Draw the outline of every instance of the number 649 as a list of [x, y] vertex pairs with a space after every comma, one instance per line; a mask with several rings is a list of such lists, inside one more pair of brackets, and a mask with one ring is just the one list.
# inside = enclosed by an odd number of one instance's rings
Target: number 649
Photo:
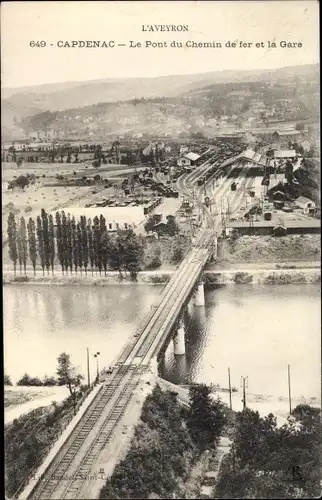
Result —
[[30, 41], [30, 47], [44, 47], [46, 46], [46, 42], [44, 41]]

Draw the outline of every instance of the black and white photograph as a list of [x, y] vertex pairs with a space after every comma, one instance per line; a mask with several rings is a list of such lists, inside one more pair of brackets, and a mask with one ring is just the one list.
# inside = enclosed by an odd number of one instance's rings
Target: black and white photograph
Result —
[[319, 4], [316, 0], [166, 1], [25, 1], [3, 1], [1, 7], [1, 126], [4, 414], [4, 496], [6, 500], [209, 499], [312, 499], [320, 497], [322, 488], [321, 405], [321, 256]]

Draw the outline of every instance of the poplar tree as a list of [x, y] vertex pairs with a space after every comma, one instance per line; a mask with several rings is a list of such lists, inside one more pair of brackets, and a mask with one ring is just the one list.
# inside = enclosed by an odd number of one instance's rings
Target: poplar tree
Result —
[[37, 218], [37, 232], [38, 248], [38, 252], [42, 269], [44, 275], [45, 264], [44, 255], [43, 235], [42, 223], [42, 219], [39, 215]]
[[22, 216], [20, 220], [20, 229], [21, 249], [21, 257], [24, 269], [24, 273], [26, 274], [26, 269], [28, 253], [27, 235], [26, 224], [24, 217]]
[[33, 266], [34, 274], [35, 276], [36, 274], [37, 251], [36, 237], [35, 230], [35, 224], [33, 219], [29, 217], [28, 226], [27, 224], [28, 234], [29, 255], [29, 256]]
[[21, 221], [18, 221], [17, 230], [17, 243], [18, 259], [20, 270], [20, 274], [22, 274], [23, 253], [23, 248], [21, 230]]
[[106, 226], [104, 231], [101, 235], [101, 240], [100, 244], [102, 259], [102, 263], [104, 270], [106, 276], [106, 274], [107, 269], [110, 253], [110, 238]]
[[93, 275], [94, 269], [94, 256], [93, 237], [92, 224], [91, 219], [88, 219], [87, 226], [88, 247], [89, 253], [89, 258], [92, 271], [92, 275]]
[[83, 262], [82, 235], [82, 231], [80, 223], [77, 223], [76, 231], [77, 233], [77, 246], [76, 250], [78, 266], [80, 270], [80, 271], [82, 275]]
[[64, 253], [63, 249], [62, 232], [62, 227], [61, 216], [59, 212], [57, 210], [56, 215], [56, 227], [57, 225], [56, 235], [57, 251], [58, 259], [60, 263], [62, 271], [62, 274], [64, 274]]
[[67, 240], [66, 242], [67, 260], [70, 271], [72, 274], [73, 266], [73, 257], [72, 236], [72, 230], [73, 232], [72, 225], [72, 221], [70, 215], [70, 214], [67, 215], [66, 226], [66, 236]]
[[52, 272], [52, 274], [54, 274], [55, 254], [55, 247], [54, 230], [54, 226], [53, 217], [50, 213], [48, 220], [48, 224], [49, 242], [49, 259]]
[[43, 244], [44, 260], [44, 264], [47, 270], [47, 275], [49, 275], [50, 263], [50, 251], [49, 232], [48, 215], [44, 209], [41, 210], [42, 228]]
[[81, 228], [82, 234], [81, 236], [82, 246], [83, 262], [85, 270], [86, 276], [87, 274], [87, 270], [89, 258], [89, 252], [88, 235], [86, 221], [86, 217], [84, 216], [82, 217], [81, 218]]
[[11, 211], [8, 216], [8, 225], [7, 230], [8, 238], [9, 252], [9, 256], [13, 263], [14, 271], [14, 275], [16, 275], [16, 268], [18, 255], [17, 254], [17, 227], [15, 217], [14, 215]]
[[67, 274], [68, 274], [68, 265], [69, 261], [68, 256], [67, 232], [67, 220], [66, 215], [64, 211], [61, 212], [62, 230], [62, 239], [63, 257], [64, 267]]
[[93, 238], [94, 258], [95, 268], [100, 270], [99, 271], [101, 275], [102, 263], [101, 257], [100, 242], [100, 235], [101, 237], [100, 228], [100, 223], [99, 219], [96, 215], [93, 220], [94, 225], [93, 234]]
[[78, 237], [77, 233], [77, 229], [75, 221], [75, 219], [73, 216], [71, 225], [72, 229], [72, 256], [75, 269], [77, 275], [78, 265], [78, 244], [77, 237]]

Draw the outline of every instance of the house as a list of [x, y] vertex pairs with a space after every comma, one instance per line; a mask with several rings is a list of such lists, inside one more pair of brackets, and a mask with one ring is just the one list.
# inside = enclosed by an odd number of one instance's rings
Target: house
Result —
[[316, 206], [314, 202], [310, 199], [303, 196], [299, 196], [295, 201], [295, 205], [296, 203], [297, 207], [302, 209], [303, 210], [303, 214], [308, 215], [314, 215], [316, 211]]
[[196, 153], [190, 152], [180, 157], [177, 161], [177, 165], [181, 167], [184, 166], [193, 166], [200, 157], [201, 156]]
[[282, 191], [278, 189], [272, 193], [272, 196], [275, 204], [275, 202], [280, 202], [285, 200], [285, 193]]
[[185, 155], [183, 154], [188, 153], [189, 149], [187, 146], [185, 146], [181, 145], [180, 148], [180, 155]]
[[293, 140], [297, 139], [300, 134], [301, 136], [301, 132], [297, 130], [293, 129], [292, 130], [288, 130], [276, 131], [272, 134], [272, 138], [274, 141], [287, 140]]
[[275, 150], [274, 153], [274, 158], [279, 159], [292, 159], [296, 157], [297, 155], [296, 151], [294, 150]]
[[[122, 230], [135, 229], [139, 224], [145, 220], [144, 211], [143, 206], [127, 206], [125, 207], [70, 207], [64, 208], [65, 215], [70, 214], [70, 216], [75, 218], [76, 223], [79, 222], [81, 217], [85, 215], [87, 222], [90, 218], [93, 224], [93, 220], [97, 215], [98, 219], [102, 214], [106, 221], [106, 227], [109, 232], [114, 232], [118, 230]], [[52, 213], [55, 223], [56, 221], [56, 212]], [[54, 225], [54, 230], [58, 226]]]

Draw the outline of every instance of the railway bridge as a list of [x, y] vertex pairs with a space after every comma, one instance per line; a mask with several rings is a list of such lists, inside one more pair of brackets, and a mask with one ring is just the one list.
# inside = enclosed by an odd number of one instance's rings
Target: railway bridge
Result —
[[184, 329], [181, 317], [185, 305], [194, 296], [196, 305], [204, 305], [204, 293], [202, 279], [202, 272], [207, 262], [216, 252], [217, 239], [214, 230], [209, 227], [200, 229], [200, 234], [196, 236], [193, 247], [164, 289], [157, 304], [122, 350], [116, 363], [112, 374], [102, 381], [86, 410], [63, 442], [40, 472], [33, 477], [17, 497], [19, 500], [74, 499], [86, 498], [87, 484], [96, 462], [109, 444], [118, 428], [118, 423], [130, 407], [136, 390], [139, 386], [141, 378], [162, 351], [165, 344], [173, 333], [174, 351], [177, 355], [184, 354]]

